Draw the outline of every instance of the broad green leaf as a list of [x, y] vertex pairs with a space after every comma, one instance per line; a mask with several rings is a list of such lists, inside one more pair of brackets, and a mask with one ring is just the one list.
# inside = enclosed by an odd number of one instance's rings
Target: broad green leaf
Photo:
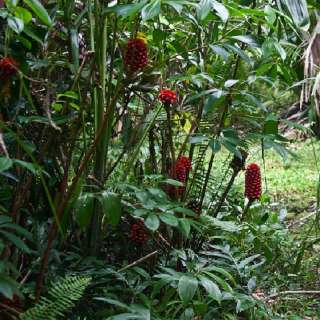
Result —
[[178, 187], [183, 186], [183, 183], [179, 181], [172, 179], [167, 179], [163, 181], [166, 185], [167, 184]]
[[286, 59], [287, 55], [286, 51], [285, 50], [278, 41], [274, 41], [274, 43], [273, 43], [275, 48], [279, 54], [282, 60], [284, 61]]
[[145, 224], [147, 228], [153, 231], [155, 231], [159, 228], [160, 222], [158, 216], [156, 214], [150, 213], [152, 214], [149, 214], [145, 221]]
[[75, 213], [76, 219], [79, 224], [81, 227], [85, 227], [89, 225], [93, 213], [94, 207], [94, 196], [91, 194], [87, 193], [80, 197], [77, 201], [75, 207]]
[[27, 9], [20, 7], [16, 7], [15, 10], [15, 16], [21, 19], [24, 23], [24, 24], [28, 24], [32, 19], [32, 15]]
[[0, 157], [0, 172], [7, 170], [12, 167], [13, 163], [14, 162], [10, 159], [5, 157]]
[[183, 5], [179, 3], [175, 0], [166, 0], [168, 1], [163, 1], [163, 3], [165, 3], [174, 8], [177, 12], [179, 14], [181, 13], [183, 9]]
[[0, 273], [0, 294], [4, 295], [6, 298], [11, 299], [13, 298], [14, 293], [16, 293], [19, 291], [18, 287], [19, 287], [18, 283], [17, 283], [11, 278], [4, 274]]
[[0, 228], [4, 228], [14, 230], [19, 234], [22, 236], [23, 236], [29, 240], [32, 240], [32, 234], [22, 227], [16, 224], [10, 223], [5, 223], [0, 225]]
[[214, 52], [225, 60], [228, 60], [229, 56], [229, 52], [222, 47], [218, 45], [209, 45], [209, 46]]
[[272, 115], [269, 115], [266, 119], [265, 123], [264, 124], [263, 133], [266, 134], [274, 134], [274, 135], [278, 134], [278, 122], [279, 122], [277, 117]]
[[259, 107], [262, 111], [267, 112], [268, 112], [268, 111], [265, 106], [265, 104], [258, 99], [256, 97], [249, 93], [244, 91], [241, 91], [241, 93], [246, 99], [254, 104]]
[[190, 276], [182, 276], [179, 281], [178, 286], [178, 292], [181, 299], [186, 303], [190, 301], [194, 296], [198, 288], [198, 281], [197, 279]]
[[13, 220], [12, 219], [10, 216], [4, 215], [0, 215], [0, 227], [2, 227], [1, 224], [5, 223], [9, 223]]
[[213, 0], [212, 3], [213, 8], [216, 12], [216, 13], [220, 18], [223, 22], [225, 22], [227, 21], [229, 17], [229, 13], [226, 7], [221, 3], [217, 1]]
[[222, 294], [218, 286], [211, 280], [203, 276], [201, 276], [199, 277], [201, 284], [210, 296], [217, 301], [220, 302], [222, 297]]
[[235, 144], [227, 138], [224, 138], [220, 137], [219, 141], [227, 150], [235, 155], [239, 158], [241, 159], [242, 157], [241, 153]]
[[58, 99], [63, 98], [61, 97], [66, 97], [71, 99], [78, 100], [78, 98], [79, 98], [77, 93], [73, 91], [67, 91], [63, 93], [57, 95]]
[[282, 0], [282, 1], [286, 6], [295, 24], [300, 28], [305, 31], [309, 31], [308, 30], [310, 26], [310, 19], [308, 11], [308, 5], [306, 0]]
[[110, 12], [115, 12], [117, 15], [122, 17], [123, 18], [128, 18], [132, 17], [138, 13], [144, 7], [147, 2], [147, 0], [136, 3], [124, 5], [118, 5], [106, 8], [106, 9], [103, 11], [107, 13]]
[[244, 43], [249, 45], [250, 46], [256, 48], [261, 46], [257, 43], [257, 42], [255, 38], [249, 35], [240, 35], [236, 36], [231, 37], [236, 40], [238, 40]]
[[251, 58], [240, 48], [234, 45], [233, 45], [226, 43], [225, 42], [224, 47], [225, 47], [241, 57], [241, 59], [248, 63], [248, 64], [252, 66], [253, 64], [253, 62]]
[[[43, 43], [42, 39], [36, 34], [34, 30], [31, 29], [33, 28], [28, 28], [31, 26], [29, 25], [27, 26], [25, 26], [23, 30], [24, 33], [37, 42], [42, 45]], [[40, 60], [38, 61], [36, 62], [38, 63], [42, 61]]]
[[175, 208], [171, 208], [176, 212], [177, 212], [185, 214], [185, 215], [194, 217], [195, 216], [194, 212], [190, 209], [182, 207], [173, 207]]
[[39, 0], [23, 0], [31, 9], [44, 24], [50, 27], [52, 24], [51, 18], [46, 10]]
[[186, 238], [188, 238], [190, 233], [191, 227], [190, 221], [187, 219], [179, 219], [179, 226], [182, 233], [183, 233]]
[[101, 200], [104, 211], [108, 219], [108, 222], [112, 225], [117, 225], [120, 221], [121, 216], [122, 212], [122, 207], [121, 200], [117, 196], [109, 194], [105, 195], [102, 195], [102, 196]]
[[19, 34], [23, 31], [24, 27], [24, 21], [19, 18], [10, 16], [7, 21], [8, 21], [8, 25], [15, 33]]
[[143, 20], [145, 21], [153, 18], [159, 15], [160, 14], [161, 6], [161, 0], [151, 0], [142, 10], [141, 15]]
[[77, 30], [72, 28], [70, 31], [71, 45], [72, 58], [74, 67], [74, 73], [77, 73], [77, 71], [79, 68], [79, 45], [78, 36], [78, 32]]
[[237, 82], [238, 84], [239, 80], [230, 79], [226, 81], [224, 85], [227, 89], [228, 88], [233, 87]]
[[213, 152], [214, 153], [218, 153], [221, 149], [221, 145], [219, 141], [220, 140], [214, 139], [212, 139], [209, 143], [209, 145], [211, 148]]
[[32, 163], [20, 160], [15, 159], [14, 161], [13, 159], [14, 164], [19, 165], [17, 166], [23, 167], [30, 171], [31, 173], [36, 174], [37, 172], [38, 171], [36, 166]]
[[221, 105], [225, 99], [224, 92], [221, 90], [217, 90], [213, 92], [206, 98], [204, 109], [204, 113], [206, 114], [213, 111]]
[[10, 232], [8, 232], [4, 230], [0, 229], [0, 234], [1, 234], [5, 237], [19, 249], [27, 253], [30, 253], [30, 250], [22, 240], [14, 234]]
[[199, 20], [203, 20], [207, 17], [211, 10], [212, 6], [212, 0], [201, 0], [198, 6], [197, 13], [197, 17], [198, 15]]
[[178, 226], [178, 220], [174, 215], [169, 213], [164, 212], [159, 215], [160, 220], [164, 222], [164, 223], [174, 227]]
[[221, 229], [222, 230], [229, 232], [235, 233], [240, 231], [241, 229], [235, 222], [231, 221], [224, 221], [214, 218], [213, 217], [211, 221], [213, 225]]
[[193, 135], [195, 136], [191, 136], [189, 139], [189, 143], [192, 144], [196, 144], [203, 143], [203, 142], [208, 140], [208, 137], [207, 137], [203, 135]]

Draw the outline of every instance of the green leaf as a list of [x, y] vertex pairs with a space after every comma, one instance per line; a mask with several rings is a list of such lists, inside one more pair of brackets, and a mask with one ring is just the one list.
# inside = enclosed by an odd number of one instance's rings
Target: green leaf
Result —
[[257, 42], [255, 38], [249, 35], [240, 35], [236, 36], [231, 37], [236, 40], [238, 40], [244, 43], [249, 45], [250, 46], [256, 48], [261, 46], [257, 43]]
[[0, 227], [2, 227], [1, 224], [6, 223], [10, 223], [12, 220], [12, 218], [6, 215], [0, 215]]
[[254, 96], [251, 94], [247, 92], [241, 91], [241, 94], [245, 96], [247, 99], [247, 100], [251, 102], [260, 108], [262, 111], [267, 112], [268, 112], [268, 111], [265, 106], [263, 102], [262, 102]]
[[253, 61], [252, 60], [242, 49], [237, 46], [226, 43], [225, 42], [224, 47], [225, 47], [241, 57], [241, 59], [248, 63], [248, 64], [252, 66], [253, 65]]
[[13, 163], [14, 162], [10, 159], [5, 157], [0, 157], [0, 172], [7, 170], [12, 167]]
[[221, 301], [222, 295], [222, 294], [218, 286], [214, 282], [207, 278], [202, 276], [199, 277], [202, 286], [213, 299], [219, 302]]
[[229, 52], [222, 47], [217, 45], [209, 45], [210, 48], [218, 55], [226, 61], [227, 59], [228, 61], [229, 56]]
[[221, 90], [217, 90], [213, 92], [206, 98], [204, 109], [205, 114], [206, 114], [213, 111], [221, 105], [225, 98], [224, 96], [224, 92]]
[[7, 21], [8, 21], [8, 25], [15, 33], [19, 34], [23, 31], [24, 27], [24, 21], [19, 18], [10, 16]]
[[227, 21], [229, 17], [229, 13], [226, 7], [221, 3], [218, 3], [220, 2], [214, 0], [212, 3], [213, 8], [216, 12], [216, 13], [220, 18], [223, 22], [225, 22]]
[[6, 298], [11, 299], [13, 298], [14, 293], [16, 293], [19, 291], [18, 287], [19, 285], [12, 279], [6, 275], [0, 273], [0, 294], [4, 295]]
[[178, 286], [178, 292], [180, 297], [185, 303], [191, 301], [194, 296], [198, 288], [198, 280], [195, 278], [188, 276], [182, 276], [179, 281]]
[[221, 229], [222, 230], [229, 232], [236, 233], [240, 231], [241, 229], [235, 222], [231, 221], [224, 221], [214, 218], [213, 217], [211, 221], [213, 225]]
[[223, 146], [230, 152], [237, 156], [240, 160], [242, 157], [241, 152], [239, 151], [237, 147], [233, 142], [233, 141], [227, 138], [220, 138], [220, 141]]
[[153, 231], [155, 231], [159, 228], [160, 222], [158, 216], [156, 214], [150, 213], [152, 214], [149, 214], [145, 221], [145, 224], [147, 228]]
[[190, 221], [187, 219], [179, 219], [179, 225], [181, 232], [186, 236], [184, 237], [188, 238], [190, 233], [191, 227]]
[[50, 27], [52, 24], [51, 18], [50, 17], [48, 13], [40, 1], [36, 0], [24, 0], [24, 1], [38, 17], [44, 24]]
[[282, 0], [285, 4], [295, 24], [300, 28], [305, 31], [309, 31], [308, 30], [310, 26], [310, 19], [308, 11], [308, 5], [306, 0]]
[[143, 22], [144, 21], [149, 20], [159, 15], [160, 14], [161, 6], [161, 1], [159, 0], [153, 0], [143, 8], [141, 14]]
[[207, 17], [211, 10], [212, 4], [212, 0], [201, 0], [198, 6], [197, 13], [197, 15], [199, 20], [203, 20]]
[[32, 15], [29, 11], [24, 8], [20, 7], [16, 7], [15, 10], [15, 16], [21, 19], [24, 23], [24, 24], [28, 24], [32, 19]]
[[76, 219], [80, 226], [82, 227], [86, 227], [90, 223], [94, 207], [94, 196], [91, 194], [87, 193], [79, 198], [75, 206], [75, 211]]
[[174, 215], [169, 213], [164, 212], [159, 215], [161, 221], [165, 222], [164, 223], [174, 227], [178, 226], [178, 220]]
[[79, 45], [78, 36], [78, 32], [77, 30], [72, 28], [70, 31], [71, 45], [72, 58], [74, 67], [74, 73], [77, 73], [77, 71], [79, 68]]
[[1, 228], [11, 229], [16, 231], [16, 233], [18, 233], [26, 238], [31, 241], [32, 239], [32, 234], [22, 227], [16, 224], [10, 223], [5, 223], [0, 225]]
[[41, 39], [34, 31], [35, 30], [30, 29], [29, 26], [25, 26], [23, 32], [31, 38], [42, 45], [43, 45], [43, 41]]
[[21, 167], [24, 167], [25, 168], [34, 174], [38, 173], [37, 172], [37, 167], [33, 164], [32, 163], [20, 160], [16, 160], [18, 159], [14, 160], [13, 159], [13, 163]]
[[117, 196], [109, 194], [102, 196], [102, 205], [108, 219], [108, 221], [111, 225], [115, 226], [119, 224], [122, 212], [122, 206], [121, 201]]
[[221, 149], [221, 142], [220, 144], [219, 140], [215, 139], [212, 139], [209, 143], [209, 145], [211, 148], [213, 152], [214, 153], [218, 153]]
[[1, 229], [0, 232], [0, 233], [16, 246], [19, 249], [27, 253], [30, 253], [30, 250], [23, 241], [14, 234]]
[[143, 1], [138, 3], [132, 4], [122, 5], [118, 5], [111, 7], [106, 8], [104, 12], [108, 13], [109, 12], [115, 12], [117, 15], [122, 17], [123, 18], [129, 18], [135, 15], [144, 7], [147, 2], [148, 1]]
[[274, 134], [274, 135], [278, 134], [278, 118], [276, 116], [270, 115], [266, 118], [266, 120], [264, 124], [263, 133], [266, 134]]
[[63, 93], [57, 95], [58, 99], [60, 99], [62, 97], [66, 97], [71, 99], [78, 100], [78, 98], [79, 98], [77, 93], [73, 91], [67, 91]]
[[167, 179], [162, 182], [164, 183], [174, 186], [178, 187], [183, 186], [183, 183], [179, 181], [172, 179]]

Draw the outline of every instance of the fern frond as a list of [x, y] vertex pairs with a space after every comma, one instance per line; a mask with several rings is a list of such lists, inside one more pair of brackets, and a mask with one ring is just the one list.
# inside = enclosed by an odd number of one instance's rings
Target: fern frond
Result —
[[75, 277], [67, 277], [52, 286], [48, 293], [48, 298], [42, 297], [39, 303], [34, 307], [28, 310], [20, 316], [20, 320], [55, 320], [59, 317], [63, 317], [65, 313], [73, 307], [75, 302], [79, 300], [82, 296], [84, 291], [90, 283], [91, 279], [90, 277], [73, 276]]

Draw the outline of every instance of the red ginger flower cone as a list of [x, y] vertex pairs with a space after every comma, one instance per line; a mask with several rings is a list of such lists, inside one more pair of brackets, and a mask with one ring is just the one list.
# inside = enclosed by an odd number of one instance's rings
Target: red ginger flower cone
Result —
[[134, 224], [131, 226], [130, 239], [134, 242], [140, 245], [144, 244], [148, 239], [148, 235], [144, 225], [142, 222], [140, 222], [135, 224]]
[[[190, 160], [189, 158], [184, 156], [180, 156], [177, 160], [175, 166], [174, 175], [175, 173], [175, 178], [179, 181], [184, 183], [186, 182], [189, 171], [192, 169], [192, 165]], [[183, 194], [185, 190], [185, 187], [179, 187], [178, 192], [179, 194]]]
[[137, 39], [132, 39], [128, 41], [125, 53], [124, 62], [128, 67], [130, 70], [134, 72], [139, 70], [143, 68], [147, 65], [148, 61], [147, 46], [146, 41], [140, 38], [135, 38]]
[[11, 57], [5, 57], [0, 60], [0, 79], [1, 81], [5, 81], [9, 79], [14, 75], [17, 73], [18, 63]]
[[262, 186], [260, 168], [257, 164], [253, 163], [247, 166], [245, 174], [245, 195], [250, 201], [257, 200], [261, 197], [262, 191]]
[[177, 160], [175, 166], [175, 175], [178, 181], [183, 182], [185, 182], [188, 174], [191, 169], [192, 169], [192, 165], [190, 160], [189, 158], [184, 156], [180, 156]]
[[159, 98], [160, 101], [165, 104], [173, 104], [177, 102], [177, 97], [176, 92], [166, 89], [164, 89], [160, 91]]

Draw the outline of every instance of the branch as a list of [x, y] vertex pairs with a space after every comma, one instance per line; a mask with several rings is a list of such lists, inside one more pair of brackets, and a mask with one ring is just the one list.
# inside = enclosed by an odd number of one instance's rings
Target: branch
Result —
[[141, 258], [126, 266], [118, 270], [118, 272], [122, 272], [141, 263], [142, 262], [143, 262], [148, 259], [156, 255], [157, 253], [158, 255], [158, 250], [155, 251]]

